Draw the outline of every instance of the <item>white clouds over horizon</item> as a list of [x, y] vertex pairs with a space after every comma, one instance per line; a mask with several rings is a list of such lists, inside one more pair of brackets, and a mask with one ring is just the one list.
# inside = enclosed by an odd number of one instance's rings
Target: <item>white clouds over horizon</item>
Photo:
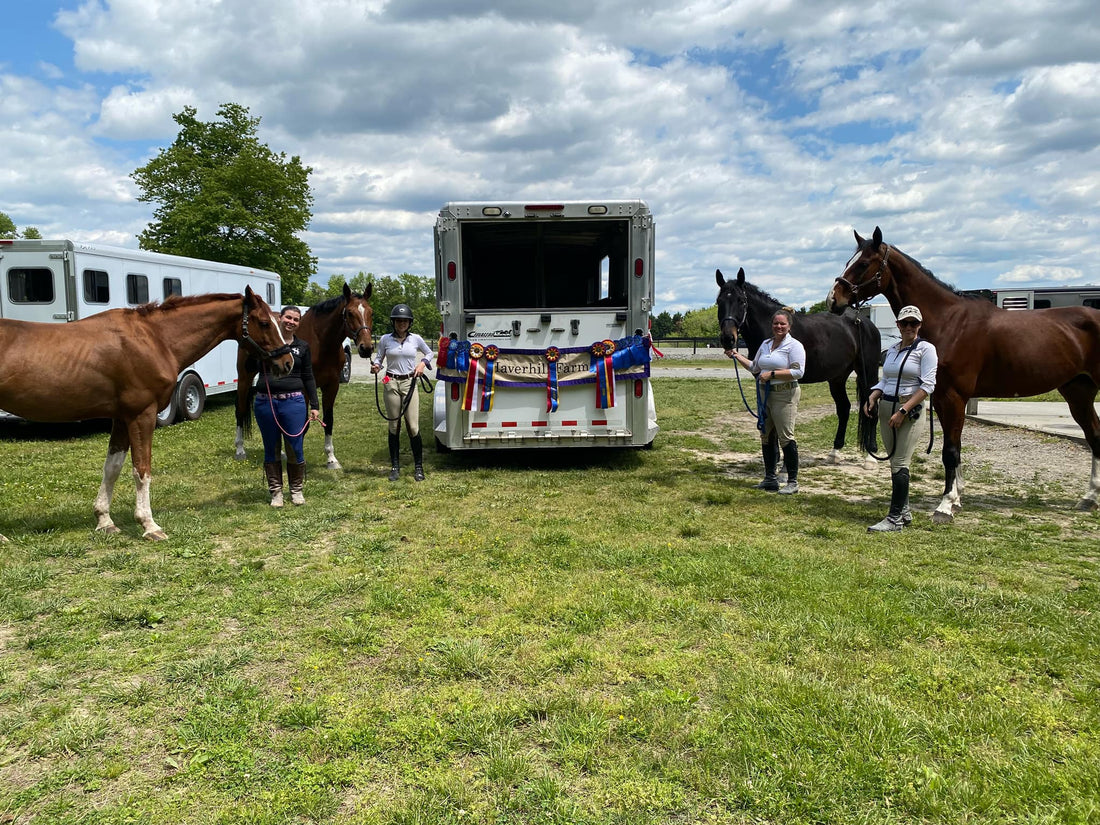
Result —
[[490, 3], [271, 0], [260, 14], [249, 0], [89, 0], [56, 5], [51, 27], [28, 17], [21, 46], [0, 65], [6, 117], [0, 129], [0, 210], [51, 235], [132, 245], [152, 211], [137, 201], [129, 173], [176, 136], [172, 115], [188, 105], [210, 120], [222, 102], [241, 103], [262, 119], [261, 140], [313, 167], [314, 221], [306, 239], [320, 260], [318, 279], [359, 272], [431, 274], [433, 217], [447, 200], [640, 197], [649, 201], [658, 222], [658, 308], [683, 311], [713, 302], [713, 270], [744, 267], [751, 282], [800, 306], [819, 300], [853, 249], [852, 229], [866, 235], [879, 224], [885, 237], [957, 287], [972, 288], [1031, 280], [1100, 281], [1091, 263], [1100, 252], [1097, 198], [1100, 180], [1100, 31], [1088, 3], [1033, 4], [856, 2], [825, 12], [806, 0], [630, 4], [625, 2]]

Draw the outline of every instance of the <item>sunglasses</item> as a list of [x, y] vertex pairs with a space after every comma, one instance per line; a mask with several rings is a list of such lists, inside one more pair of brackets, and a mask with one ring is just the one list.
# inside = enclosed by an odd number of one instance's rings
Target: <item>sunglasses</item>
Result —
[[919, 326], [921, 322], [913, 318], [907, 318], [897, 322], [898, 326]]

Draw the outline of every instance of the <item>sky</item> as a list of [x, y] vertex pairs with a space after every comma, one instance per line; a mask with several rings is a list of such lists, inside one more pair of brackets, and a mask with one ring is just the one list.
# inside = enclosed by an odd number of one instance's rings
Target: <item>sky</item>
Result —
[[132, 247], [153, 215], [129, 175], [175, 139], [173, 115], [192, 105], [200, 120], [213, 121], [220, 103], [239, 103], [260, 119], [260, 141], [312, 167], [313, 221], [303, 237], [319, 260], [316, 281], [359, 273], [433, 275], [433, 225], [443, 203], [456, 200], [644, 199], [657, 225], [656, 310], [681, 312], [714, 304], [716, 267], [731, 277], [743, 266], [749, 281], [796, 308], [821, 301], [855, 249], [854, 231], [868, 237], [878, 225], [886, 240], [959, 289], [1100, 282], [1100, 20], [1090, 0], [974, 0], [970, 3], [863, 0], [831, 6], [815, 0], [507, 0], [67, 0], [0, 0], [5, 46], [0, 52], [0, 212], [48, 237]]

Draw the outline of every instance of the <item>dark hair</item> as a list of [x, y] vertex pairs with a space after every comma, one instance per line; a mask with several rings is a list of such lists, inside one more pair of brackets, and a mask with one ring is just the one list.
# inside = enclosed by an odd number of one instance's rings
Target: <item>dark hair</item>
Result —
[[280, 316], [281, 316], [291, 310], [296, 312], [300, 315], [302, 314], [300, 308], [294, 305], [286, 305], [281, 309]]

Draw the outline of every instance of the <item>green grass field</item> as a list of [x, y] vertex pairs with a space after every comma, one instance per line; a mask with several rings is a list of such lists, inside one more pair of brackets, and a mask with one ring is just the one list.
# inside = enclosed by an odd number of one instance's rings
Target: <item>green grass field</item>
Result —
[[[202, 420], [156, 432], [153, 508], [170, 541], [145, 543], [132, 516], [133, 486], [128, 463], [114, 501], [121, 536], [95, 536], [91, 511], [107, 443], [105, 429], [5, 427], [0, 433], [0, 531], [12, 540], [0, 546], [0, 823], [930, 823], [1100, 823], [1100, 516], [1069, 510], [1076, 495], [1020, 498], [1009, 510], [973, 495], [954, 526], [931, 526], [926, 499], [912, 530], [885, 538], [865, 533], [887, 506], [882, 474], [852, 475], [824, 466], [803, 471], [804, 492], [784, 499], [756, 492], [757, 463], [715, 460], [719, 454], [756, 452], [753, 434], [722, 425], [737, 412], [730, 383], [661, 379], [654, 383], [662, 431], [653, 450], [428, 456], [428, 481], [387, 483], [385, 433], [368, 384], [341, 391], [335, 444], [345, 471], [309, 470], [305, 507], [274, 511], [266, 505], [258, 435], [249, 440], [249, 461], [232, 460], [232, 408], [213, 402]], [[808, 415], [798, 431], [804, 453], [826, 453], [832, 419]], [[825, 408], [827, 392], [806, 386], [803, 409]], [[321, 435], [308, 434], [307, 458], [321, 464]], [[916, 472], [930, 479], [938, 462], [926, 459]]]

